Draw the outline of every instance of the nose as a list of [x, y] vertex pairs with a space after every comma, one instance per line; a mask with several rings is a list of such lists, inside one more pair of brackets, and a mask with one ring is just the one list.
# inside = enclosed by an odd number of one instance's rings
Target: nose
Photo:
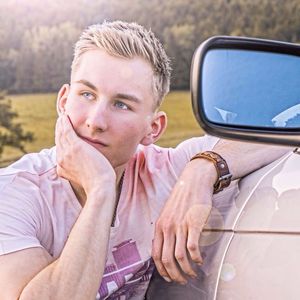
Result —
[[91, 130], [96, 131], [103, 131], [107, 130], [108, 126], [108, 106], [106, 102], [107, 101], [102, 101], [100, 100], [90, 107], [87, 118], [86, 119], [86, 126], [90, 128]]

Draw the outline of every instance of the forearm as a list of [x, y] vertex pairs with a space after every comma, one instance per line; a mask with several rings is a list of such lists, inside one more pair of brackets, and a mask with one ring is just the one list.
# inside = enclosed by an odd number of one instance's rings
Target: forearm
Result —
[[236, 179], [244, 176], [268, 164], [282, 156], [287, 152], [291, 151], [291, 148], [266, 145], [232, 141], [230, 140], [221, 140], [214, 146], [213, 151], [219, 153], [226, 161], [229, 167], [230, 172], [233, 176], [232, 179]]
[[[173, 189], [169, 198], [164, 206], [155, 226], [155, 235], [153, 246], [152, 255], [158, 271], [168, 281], [173, 280], [182, 283], [186, 282], [186, 278], [181, 275], [184, 273], [193, 277], [196, 275], [190, 263], [189, 258], [198, 264], [203, 261], [199, 247], [199, 240], [201, 232], [207, 221], [211, 211], [214, 186], [218, 178], [218, 174], [213, 161], [203, 158], [197, 158], [187, 163]], [[244, 176], [253, 171], [269, 163], [283, 155], [291, 149], [229, 141], [220, 140], [212, 150], [221, 155], [227, 162], [230, 171], [233, 175], [234, 179]]]
[[89, 195], [86, 203], [71, 232], [63, 250], [59, 258], [36, 275], [25, 288], [20, 297], [21, 300], [48, 299], [79, 299], [95, 299], [103, 274], [105, 263], [111, 223], [115, 200], [115, 195], [112, 193], [103, 196], [105, 200], [101, 203], [95, 199], [101, 195]]
[[[233, 179], [236, 179], [244, 176], [272, 162], [291, 150], [290, 148], [284, 147], [277, 147], [265, 145], [238, 142], [226, 140], [221, 140], [214, 146], [213, 151], [220, 154], [226, 161]], [[213, 187], [217, 179], [217, 171], [212, 161], [205, 159], [195, 159], [189, 162], [188, 162], [179, 179], [179, 182], [184, 182], [184, 186], [179, 184], [176, 190], [179, 191], [185, 190], [185, 193], [199, 195], [203, 195], [198, 199], [203, 204], [211, 202], [211, 198], [213, 190]]]

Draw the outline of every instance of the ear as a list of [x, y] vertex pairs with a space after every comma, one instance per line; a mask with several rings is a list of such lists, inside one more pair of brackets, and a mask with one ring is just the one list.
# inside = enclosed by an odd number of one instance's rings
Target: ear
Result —
[[70, 89], [70, 85], [68, 84], [64, 84], [59, 91], [57, 97], [57, 101], [56, 106], [57, 112], [59, 116], [63, 113], [65, 112], [65, 107], [69, 93]]
[[167, 117], [165, 112], [161, 111], [157, 112], [156, 112], [151, 122], [150, 129], [149, 127], [149, 131], [147, 134], [142, 140], [140, 143], [143, 145], [147, 145], [146, 146], [156, 142], [161, 136], [165, 130], [167, 125]]

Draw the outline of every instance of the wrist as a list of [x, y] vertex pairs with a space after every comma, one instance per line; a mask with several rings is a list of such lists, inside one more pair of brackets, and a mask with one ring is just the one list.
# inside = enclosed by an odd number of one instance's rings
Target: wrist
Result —
[[87, 197], [89, 198], [93, 197], [102, 196], [100, 197], [114, 195], [116, 191], [116, 187], [115, 183], [110, 183], [104, 184], [106, 183], [102, 183], [97, 186], [91, 188], [87, 191], [86, 192]]
[[102, 193], [107, 193], [105, 192], [111, 193], [111, 191], [114, 191], [116, 187], [116, 176], [115, 174], [111, 175], [105, 175], [97, 178], [93, 178], [87, 185], [87, 187], [85, 191], [87, 195], [98, 194], [99, 192]]
[[214, 166], [211, 162], [204, 160], [200, 159], [191, 161], [187, 164], [180, 177], [178, 183], [177, 188], [190, 195], [189, 203], [211, 206], [212, 204], [212, 197], [214, 189], [214, 184], [217, 179], [217, 174]]
[[228, 166], [225, 160], [222, 156], [215, 152], [211, 151], [204, 151], [206, 152], [199, 153], [192, 157], [191, 161], [201, 159], [199, 160], [204, 160], [213, 163], [217, 175], [217, 179], [215, 182], [213, 186], [214, 190], [214, 194], [215, 194], [221, 191], [225, 188], [229, 186], [231, 182], [232, 175], [229, 170]]
[[115, 180], [101, 180], [90, 186], [88, 190], [87, 188], [86, 194], [88, 199], [91, 198], [109, 198], [107, 197], [115, 198], [116, 188], [116, 184]]
[[94, 190], [87, 194], [86, 202], [84, 206], [87, 210], [89, 207], [93, 212], [94, 213], [98, 215], [102, 215], [105, 210], [105, 216], [109, 218], [109, 222], [111, 222], [111, 218], [113, 214], [115, 208], [116, 202], [115, 192], [114, 190], [109, 192], [108, 191], [98, 190]]
[[201, 183], [207, 185], [208, 185], [213, 188], [214, 185], [218, 178], [218, 175], [216, 169], [214, 165], [211, 161], [203, 159], [194, 159], [187, 164], [188, 168], [192, 170], [196, 177], [196, 174], [199, 174], [199, 177], [201, 177]]

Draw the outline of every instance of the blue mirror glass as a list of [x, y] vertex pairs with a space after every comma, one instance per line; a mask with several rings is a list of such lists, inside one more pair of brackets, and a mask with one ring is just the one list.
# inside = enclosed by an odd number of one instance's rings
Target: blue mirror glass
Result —
[[286, 54], [249, 50], [227, 49], [212, 49], [207, 52], [204, 59], [201, 76], [202, 80], [201, 87], [204, 112], [208, 120], [215, 123], [224, 125], [225, 124], [250, 127], [254, 126], [266, 128], [279, 127], [283, 128], [290, 127], [300, 127], [300, 57]]

